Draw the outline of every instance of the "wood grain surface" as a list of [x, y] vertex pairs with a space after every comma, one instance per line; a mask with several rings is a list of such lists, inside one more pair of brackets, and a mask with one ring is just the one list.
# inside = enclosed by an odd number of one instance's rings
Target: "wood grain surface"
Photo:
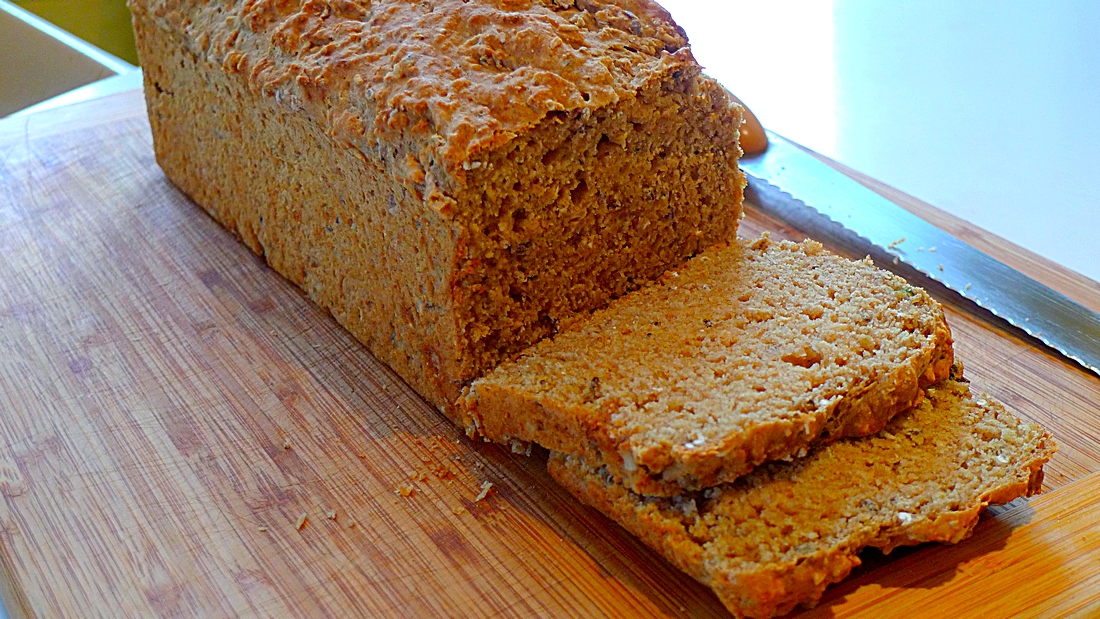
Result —
[[[0, 124], [0, 594], [13, 617], [255, 617], [417, 616], [728, 617], [713, 595], [601, 516], [570, 498], [545, 473], [545, 452], [519, 456], [492, 444], [473, 444], [325, 315], [172, 187], [155, 164], [141, 93], [131, 92]], [[956, 547], [925, 547], [886, 558], [869, 553], [863, 573], [830, 591], [812, 616], [890, 616], [883, 609], [904, 608], [907, 616], [941, 616], [946, 608], [982, 617], [1097, 612], [1100, 590], [1100, 380], [946, 299], [958, 351], [977, 390], [986, 391], [1053, 431], [1062, 449], [1046, 469], [1048, 494], [985, 519], [974, 538]], [[967, 228], [967, 238], [1029, 262], [1029, 272], [1092, 307], [1100, 307], [1100, 290], [981, 231]], [[802, 233], [749, 209], [742, 235], [763, 232], [801, 240]], [[930, 208], [902, 195], [890, 196], [912, 208]]]

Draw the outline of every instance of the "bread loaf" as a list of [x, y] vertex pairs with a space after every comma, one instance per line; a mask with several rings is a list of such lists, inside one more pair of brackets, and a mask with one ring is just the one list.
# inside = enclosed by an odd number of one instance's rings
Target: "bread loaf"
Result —
[[784, 614], [799, 604], [813, 605], [828, 585], [844, 578], [860, 561], [856, 553], [868, 545], [888, 552], [898, 546], [933, 541], [955, 543], [969, 536], [983, 507], [1039, 492], [1043, 465], [1055, 451], [1054, 441], [1042, 429], [1016, 419], [987, 396], [972, 396], [965, 383], [948, 381], [928, 389], [928, 398], [912, 411], [894, 417], [880, 436], [839, 441], [789, 463], [772, 463], [731, 484], [673, 498], [657, 499], [639, 496], [616, 482], [607, 469], [587, 466], [580, 458], [553, 453], [549, 472], [578, 498], [603, 512], [689, 574], [710, 587], [736, 617], [770, 617]]
[[178, 0], [130, 0], [157, 160], [171, 181], [326, 310], [430, 401], [442, 407], [453, 403], [464, 384], [495, 364], [555, 331], [559, 320], [593, 309], [659, 275], [705, 247], [733, 237], [740, 216], [743, 178], [737, 168], [739, 111], [721, 87], [701, 74], [683, 34], [663, 9], [648, 0], [347, 0], [187, 2]]
[[773, 242], [766, 236], [754, 242], [742, 241], [706, 252], [648, 286], [571, 325], [473, 383], [464, 398], [464, 419], [470, 433], [498, 441], [530, 441], [604, 465], [631, 490], [642, 494], [666, 496], [734, 480], [765, 460], [796, 456], [816, 441], [877, 433], [893, 415], [919, 402], [922, 387], [947, 377], [953, 356], [950, 335], [940, 305], [922, 290], [866, 262], [853, 262], [828, 253], [818, 243]]

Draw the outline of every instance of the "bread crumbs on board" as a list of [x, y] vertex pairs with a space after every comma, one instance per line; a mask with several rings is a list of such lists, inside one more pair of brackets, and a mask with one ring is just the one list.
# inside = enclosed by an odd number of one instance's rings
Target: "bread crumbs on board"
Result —
[[480, 492], [475, 499], [475, 502], [480, 502], [487, 497], [493, 486], [492, 482], [484, 481], [481, 486]]
[[409, 497], [413, 495], [415, 491], [415, 489], [413, 485], [409, 483], [405, 483], [396, 487], [395, 492], [399, 495], [403, 497]]
[[298, 516], [296, 523], [296, 530], [302, 530], [306, 523], [308, 519], [307, 514], [304, 512]]

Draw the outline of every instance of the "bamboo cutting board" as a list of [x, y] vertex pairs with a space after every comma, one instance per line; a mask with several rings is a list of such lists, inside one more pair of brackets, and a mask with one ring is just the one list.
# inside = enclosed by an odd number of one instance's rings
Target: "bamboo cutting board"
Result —
[[[251, 616], [301, 617], [406, 616], [728, 617], [713, 595], [591, 509], [581, 506], [546, 476], [544, 451], [527, 457], [468, 440], [352, 338], [173, 188], [155, 164], [142, 96], [133, 92], [0, 124], [0, 594], [14, 617]], [[813, 616], [869, 616], [903, 608], [908, 616], [935, 616], [956, 607], [980, 616], [1007, 616], [1017, 611], [1100, 613], [1100, 380], [953, 306], [948, 317], [973, 384], [1054, 433], [1062, 449], [1047, 468], [1047, 496], [1012, 506], [982, 523], [974, 538], [956, 547], [925, 547], [886, 559], [868, 552], [869, 567], [829, 592]], [[981, 246], [1093, 308], [1100, 308], [1100, 288], [904, 196], [891, 196]], [[803, 235], [750, 209], [741, 234]]]

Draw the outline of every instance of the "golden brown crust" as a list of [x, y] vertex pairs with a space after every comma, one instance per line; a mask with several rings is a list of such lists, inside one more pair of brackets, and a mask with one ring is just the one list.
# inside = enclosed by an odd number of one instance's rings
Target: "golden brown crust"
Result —
[[133, 8], [156, 18], [157, 25], [180, 36], [196, 56], [244, 77], [250, 90], [303, 110], [330, 135], [369, 147], [380, 141], [406, 146], [429, 177], [443, 170], [437, 181], [446, 192], [463, 186], [468, 169], [461, 164], [494, 149], [541, 122], [550, 112], [596, 111], [636, 92], [636, 81], [650, 75], [665, 56], [687, 48], [687, 37], [658, 4], [644, 0], [583, 0], [579, 2], [522, 0], [334, 1], [253, 0], [224, 3], [205, 3], [176, 0], [133, 1]]
[[814, 443], [877, 432], [896, 414], [920, 402], [923, 386], [947, 378], [952, 354], [952, 340], [941, 307], [926, 293], [867, 263], [847, 261], [823, 251], [818, 243], [772, 243], [766, 238], [712, 249], [652, 285], [562, 329], [553, 340], [543, 342], [475, 382], [462, 398], [463, 418], [470, 433], [498, 441], [527, 440], [607, 465], [616, 478], [641, 495], [668, 496], [736, 479], [764, 461], [793, 457]]
[[736, 616], [771, 617], [817, 601], [827, 586], [844, 578], [859, 562], [857, 552], [870, 545], [888, 552], [898, 546], [934, 541], [956, 543], [970, 535], [983, 507], [1039, 492], [1043, 465], [1056, 450], [1052, 437], [1040, 428], [1017, 420], [986, 396], [972, 396], [964, 383], [946, 382], [929, 389], [929, 398], [914, 410], [895, 417], [880, 436], [840, 441], [816, 450], [804, 459], [763, 467], [746, 478], [696, 494], [663, 499], [642, 497], [614, 482], [608, 472], [585, 466], [582, 460], [555, 452], [550, 461], [550, 473], [576, 496], [606, 514], [692, 576], [710, 586]]

